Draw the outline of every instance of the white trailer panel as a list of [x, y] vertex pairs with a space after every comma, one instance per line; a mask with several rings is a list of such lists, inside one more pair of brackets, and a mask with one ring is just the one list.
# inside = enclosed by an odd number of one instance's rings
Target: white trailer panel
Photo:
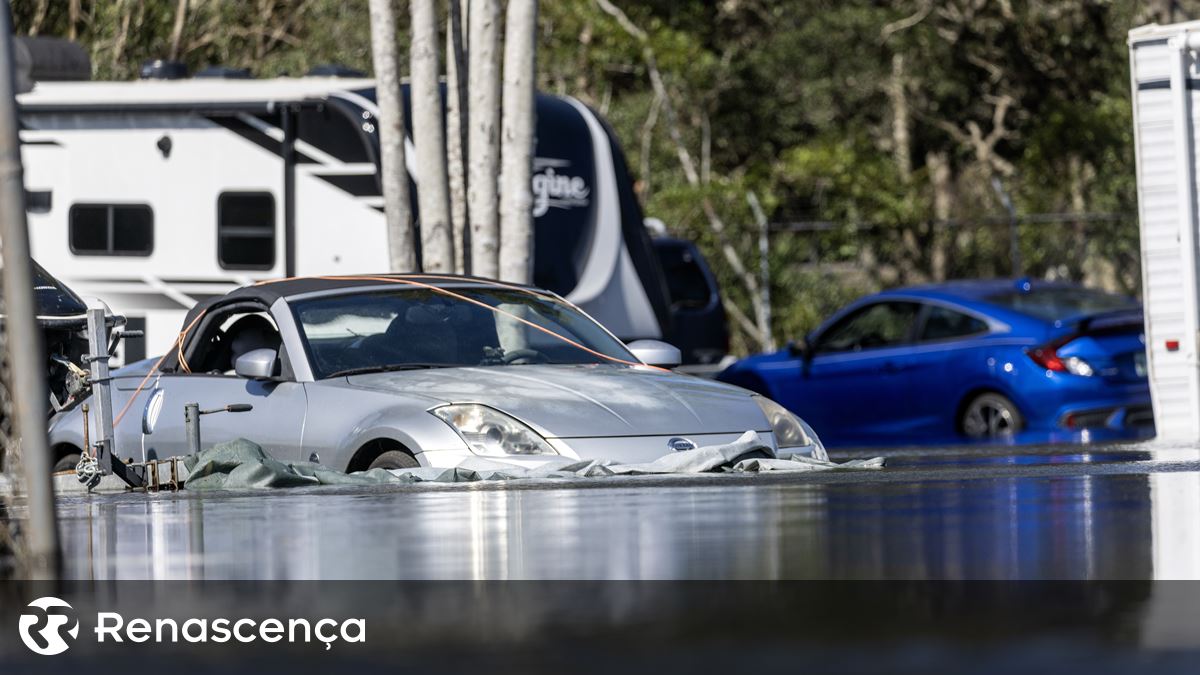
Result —
[[1133, 30], [1129, 34], [1141, 247], [1148, 365], [1157, 435], [1160, 439], [1200, 441], [1200, 378], [1197, 269], [1197, 196], [1199, 192], [1195, 134], [1200, 122], [1200, 99], [1196, 94], [1200, 84], [1196, 48], [1200, 46], [1200, 21], [1166, 26], [1151, 25]]

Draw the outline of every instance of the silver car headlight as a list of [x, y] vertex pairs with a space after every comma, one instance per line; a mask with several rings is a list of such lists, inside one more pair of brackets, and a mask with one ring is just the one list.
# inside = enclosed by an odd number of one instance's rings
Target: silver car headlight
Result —
[[547, 441], [525, 424], [509, 415], [481, 404], [452, 404], [435, 408], [429, 411], [444, 421], [459, 434], [475, 454], [485, 456], [540, 455], [552, 455], [557, 454]]
[[753, 399], [765, 415], [775, 437], [779, 449], [806, 447], [812, 447], [812, 457], [819, 459], [827, 459], [827, 454], [823, 444], [809, 425], [778, 403], [764, 396], [754, 395]]

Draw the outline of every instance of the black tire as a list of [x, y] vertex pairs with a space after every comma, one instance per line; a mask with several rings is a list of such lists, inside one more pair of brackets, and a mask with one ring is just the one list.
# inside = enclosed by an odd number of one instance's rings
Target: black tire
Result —
[[987, 440], [1010, 438], [1024, 428], [1025, 421], [1017, 406], [1009, 399], [1001, 394], [993, 392], [987, 392], [974, 397], [964, 406], [959, 419], [959, 427], [963, 434], [972, 439]]
[[52, 472], [57, 473], [69, 471], [74, 473], [82, 455], [78, 452], [71, 452], [60, 457], [53, 466]]
[[416, 468], [420, 465], [411, 454], [401, 450], [392, 450], [384, 452], [374, 459], [369, 466], [368, 470], [380, 468], [381, 469], [399, 469]]

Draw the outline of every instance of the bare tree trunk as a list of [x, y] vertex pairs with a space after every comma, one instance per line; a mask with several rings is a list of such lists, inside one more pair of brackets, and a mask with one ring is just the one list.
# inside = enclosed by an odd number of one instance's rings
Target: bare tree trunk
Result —
[[1165, 24], [1175, 23], [1176, 17], [1177, 0], [1153, 0], [1149, 3], [1152, 8], [1153, 15], [1158, 23]]
[[931, 226], [932, 238], [930, 249], [930, 272], [935, 281], [944, 281], [947, 276], [947, 239], [945, 230], [951, 217], [953, 198], [950, 163], [946, 154], [941, 152], [929, 152], [926, 156], [926, 163], [933, 193], [933, 202], [934, 222]]
[[73, 41], [77, 39], [78, 35], [77, 30], [81, 11], [80, 0], [69, 0], [68, 7], [68, 31], [67, 38]]
[[653, 132], [657, 124], [659, 112], [662, 105], [662, 97], [656, 93], [649, 110], [647, 118], [642, 127], [642, 131], [639, 162], [639, 178], [642, 184], [642, 189], [641, 193], [644, 200], [649, 200], [652, 191], [651, 174], [651, 158], [653, 138]]
[[[1072, 222], [1074, 252], [1076, 256], [1077, 270], [1072, 270], [1073, 278], [1089, 286], [1115, 292], [1120, 290], [1117, 267], [1113, 260], [1099, 249], [1097, 238], [1089, 237], [1088, 225], [1081, 217]], [[1077, 155], [1072, 155], [1068, 161], [1070, 188], [1071, 212], [1081, 215], [1087, 212], [1087, 186], [1095, 177], [1095, 170], [1092, 165], [1084, 161]]]
[[508, 0], [503, 72], [504, 76], [501, 143], [500, 240], [499, 260], [501, 280], [527, 284], [532, 282], [534, 247], [531, 180], [535, 135], [535, 79], [536, 37], [538, 0]]
[[[1082, 218], [1076, 218], [1070, 224], [1072, 239], [1071, 247], [1074, 255], [1070, 257], [1068, 264], [1070, 279], [1077, 281], [1081, 281], [1085, 272], [1086, 261], [1089, 256], [1089, 248], [1086, 236], [1086, 225]], [[1082, 158], [1076, 154], [1071, 154], [1068, 158], [1068, 187], [1072, 213], [1079, 215], [1086, 210], [1086, 202], [1084, 192], [1084, 175]]]
[[760, 297], [757, 305], [760, 309], [758, 329], [762, 336], [762, 346], [765, 351], [774, 351], [776, 347], [773, 336], [771, 312], [769, 246], [769, 222], [754, 191], [747, 191], [747, 200], [759, 230], [758, 235], [760, 275]]
[[119, 0], [120, 16], [120, 21], [118, 33], [115, 39], [112, 54], [111, 64], [114, 71], [119, 68], [124, 55], [124, 51], [127, 43], [133, 10], [129, 5], [129, 0]]
[[906, 94], [904, 58], [902, 54], [894, 54], [892, 58], [892, 67], [891, 80], [888, 89], [893, 115], [893, 157], [902, 180], [907, 183], [911, 178], [912, 168], [910, 134], [910, 113]]
[[594, 103], [594, 97], [592, 93], [592, 85], [589, 75], [590, 71], [588, 67], [592, 46], [594, 29], [591, 18], [585, 20], [584, 26], [578, 37], [579, 43], [574, 66], [571, 70], [575, 73], [573, 94], [588, 104]]
[[390, 269], [394, 272], [408, 272], [417, 270], [416, 252], [407, 173], [404, 150], [405, 135], [404, 112], [401, 97], [398, 50], [395, 41], [395, 22], [391, 0], [370, 0], [369, 8], [370, 14], [373, 61], [376, 78], [376, 95], [380, 113], [378, 121], [381, 151], [381, 179], [386, 215]]
[[35, 7], [35, 12], [30, 24], [29, 31], [29, 36], [37, 36], [39, 33], [47, 15], [49, 4], [49, 0], [38, 0]]
[[410, 0], [412, 24], [410, 99], [413, 119], [413, 137], [416, 155], [416, 165], [421, 167], [417, 185], [422, 253], [422, 268], [428, 272], [446, 273], [454, 271], [454, 244], [450, 220], [447, 162], [439, 78], [438, 18], [434, 0]]
[[500, 0], [472, 0], [469, 14], [470, 38], [468, 84], [470, 110], [468, 144], [468, 218], [471, 229], [471, 268], [474, 275], [491, 278], [498, 277], [499, 229], [497, 203], [499, 156], [498, 148], [499, 104], [499, 44]]
[[449, 0], [446, 46], [447, 74], [446, 78], [447, 102], [447, 170], [451, 220], [455, 255], [454, 268], [456, 273], [470, 273], [470, 243], [467, 213], [467, 151], [468, 112], [466, 88], [466, 60], [463, 42], [463, 28], [465, 17], [461, 9], [466, 5], [458, 0]]
[[178, 0], [173, 25], [169, 55], [170, 60], [177, 60], [179, 57], [181, 40], [188, 8], [189, 0]]

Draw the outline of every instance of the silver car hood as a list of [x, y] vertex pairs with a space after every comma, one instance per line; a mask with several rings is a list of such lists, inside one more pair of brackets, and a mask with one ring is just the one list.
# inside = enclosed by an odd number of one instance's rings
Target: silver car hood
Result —
[[547, 437], [567, 438], [744, 432], [748, 430], [769, 431], [767, 420], [747, 391], [725, 384], [665, 371], [602, 364], [596, 365], [532, 365], [450, 368], [356, 375], [346, 378], [351, 386], [432, 398], [447, 403], [479, 403], [501, 410], [528, 424]]

